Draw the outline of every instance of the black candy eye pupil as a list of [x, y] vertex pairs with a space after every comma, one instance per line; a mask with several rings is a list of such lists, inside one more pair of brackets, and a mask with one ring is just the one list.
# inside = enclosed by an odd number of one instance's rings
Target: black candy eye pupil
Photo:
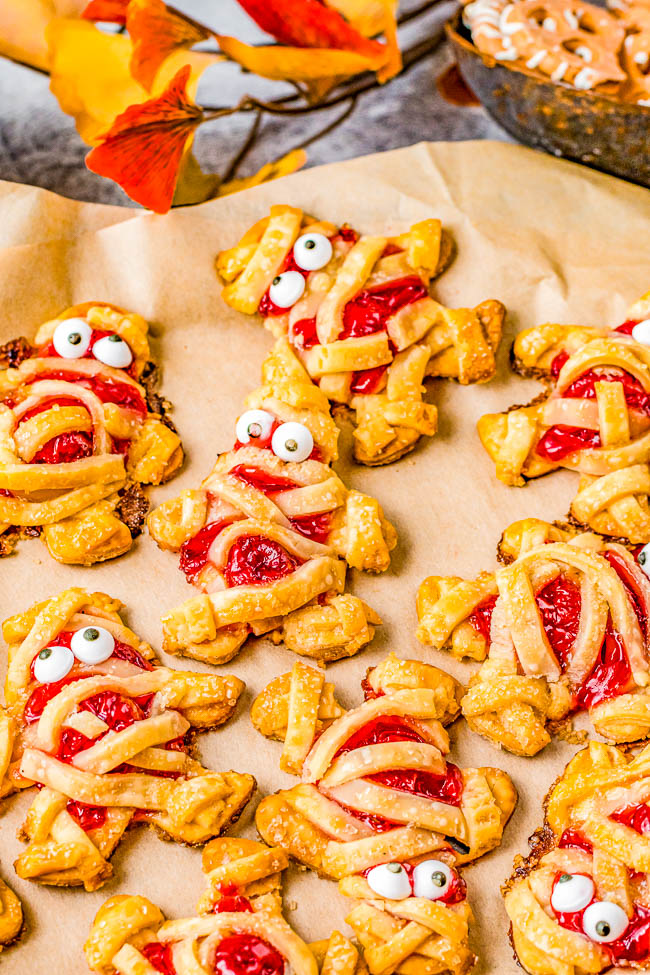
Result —
[[118, 343], [116, 342], [121, 342], [122, 340], [120, 336], [114, 333], [108, 336], [108, 340], [111, 342]]
[[646, 563], [647, 555], [645, 552], [641, 552], [638, 557], [638, 561], [640, 565], [644, 565]]
[[78, 345], [81, 341], [81, 334], [77, 332], [72, 332], [69, 336], [68, 341], [73, 345]]
[[316, 247], [316, 243], [314, 239], [310, 239], [305, 242], [305, 248], [308, 249], [313, 249]]
[[433, 873], [431, 878], [432, 882], [435, 886], [442, 887], [446, 884], [446, 878], [445, 874], [441, 871], [437, 871]]
[[559, 879], [559, 883], [565, 883], [571, 880], [572, 878], [570, 874], [566, 873], [561, 875]]
[[52, 654], [52, 648], [44, 648], [38, 655], [39, 659], [43, 660], [47, 660]]
[[258, 423], [251, 423], [248, 428], [248, 433], [251, 438], [259, 438], [262, 433], [262, 426]]
[[281, 283], [281, 276], [279, 275], [273, 279], [273, 285], [276, 286]]
[[611, 930], [610, 926], [606, 921], [601, 921], [596, 925], [596, 929], [597, 933], [601, 936], [608, 936]]
[[285, 444], [286, 449], [291, 452], [295, 452], [298, 448], [298, 443], [293, 439], [288, 439]]
[[99, 631], [95, 628], [90, 627], [90, 628], [85, 629], [83, 635], [84, 639], [91, 642], [97, 640], [99, 637]]

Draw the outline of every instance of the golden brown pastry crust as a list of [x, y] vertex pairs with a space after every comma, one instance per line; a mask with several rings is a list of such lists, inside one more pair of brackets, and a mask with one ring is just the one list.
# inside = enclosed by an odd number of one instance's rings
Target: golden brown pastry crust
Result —
[[[650, 295], [645, 295], [629, 310], [626, 331], [548, 324], [525, 330], [518, 335], [512, 349], [512, 367], [520, 374], [544, 381], [548, 389], [526, 406], [515, 406], [502, 413], [484, 415], [478, 422], [479, 437], [496, 466], [497, 478], [507, 485], [522, 486], [526, 481], [562, 467], [581, 473], [577, 494], [571, 506], [570, 517], [576, 523], [597, 532], [639, 544], [650, 543], [650, 419], [644, 406], [635, 402], [650, 392], [650, 347], [629, 334], [633, 325], [647, 320], [650, 315]], [[564, 454], [548, 438], [567, 437], [567, 428], [588, 445]], [[627, 395], [624, 382], [630, 382], [634, 388]]]
[[4, 881], [0, 880], [0, 951], [5, 947], [15, 944], [20, 938], [23, 929], [24, 921], [22, 909], [20, 901], [16, 895], [7, 885]]
[[[612, 746], [593, 741], [571, 760], [545, 799], [546, 824], [531, 837], [532, 852], [527, 858], [515, 857], [514, 873], [503, 888], [506, 909], [512, 925], [512, 942], [520, 965], [531, 975], [584, 975], [588, 972], [647, 970], [648, 958], [640, 947], [629, 951], [624, 944], [635, 941], [634, 932], [638, 931], [637, 946], [643, 946], [643, 922], [649, 907], [647, 871], [650, 866], [648, 838], [628, 823], [629, 813], [650, 800], [650, 751], [648, 746], [635, 755]], [[615, 941], [601, 941], [593, 936], [593, 920], [585, 924], [584, 899], [579, 909], [561, 913], [554, 906], [558, 886], [577, 875], [592, 882], [592, 915], [598, 916], [603, 901], [609, 924], [613, 905], [614, 922], [619, 921], [622, 932]]]
[[[232, 714], [245, 685], [235, 677], [186, 673], [160, 666], [151, 648], [126, 627], [120, 615], [121, 604], [105, 594], [69, 589], [4, 622], [3, 634], [10, 650], [4, 710], [0, 712], [0, 791], [4, 795], [36, 784], [40, 785], [21, 832], [28, 845], [15, 864], [19, 876], [54, 885], [82, 885], [89, 891], [101, 886], [112, 873], [109, 858], [128, 827], [144, 822], [172, 840], [193, 845], [205, 843], [237, 819], [256, 787], [252, 776], [233, 772], [209, 772], [190, 756], [192, 735], [222, 725]], [[102, 659], [88, 657], [88, 647], [103, 649]]]
[[[356, 461], [371, 466], [391, 463], [412, 450], [422, 435], [434, 436], [437, 425], [437, 408], [422, 401], [423, 381], [427, 376], [451, 377], [463, 384], [488, 381], [495, 373], [495, 354], [501, 335], [506, 310], [499, 302], [488, 300], [473, 309], [447, 309], [429, 296], [427, 287], [450, 263], [453, 253], [452, 241], [438, 219], [423, 220], [399, 236], [360, 236], [349, 228], [317, 221], [297, 208], [280, 205], [271, 207], [269, 217], [257, 222], [235, 246], [217, 255], [217, 271], [226, 283], [221, 295], [228, 305], [246, 314], [265, 314], [265, 326], [277, 336], [289, 337], [307, 369], [332, 402], [348, 408], [355, 414], [354, 445]], [[410, 300], [386, 317], [385, 328], [372, 332], [364, 326], [345, 335], [343, 316], [347, 305], [369, 289], [407, 280], [416, 288]], [[270, 297], [277, 279], [287, 269], [300, 276], [306, 262], [297, 252], [305, 235], [313, 235], [325, 248], [323, 259], [312, 264], [313, 270], [302, 272], [305, 283], [302, 294], [278, 307]], [[304, 323], [313, 320], [313, 336], [304, 332]]]
[[[634, 742], [650, 734], [650, 679], [648, 619], [650, 583], [633, 554], [622, 545], [592, 533], [582, 533], [573, 526], [555, 525], [527, 518], [508, 527], [498, 548], [505, 565], [494, 574], [481, 573], [476, 582], [435, 576], [425, 580], [418, 591], [419, 640], [438, 649], [484, 661], [462, 700], [463, 713], [472, 729], [516, 754], [533, 755], [549, 743], [552, 724], [566, 718], [574, 709], [588, 709], [594, 728], [612, 742]], [[561, 651], [553, 648], [537, 596], [558, 582], [563, 588], [543, 598], [553, 601], [575, 600], [566, 610], [556, 625], [572, 636]], [[555, 625], [551, 615], [548, 626]]]
[[[174, 475], [184, 460], [180, 440], [157, 401], [152, 412], [144, 383], [150, 370], [146, 320], [107, 303], [88, 302], [68, 309], [39, 328], [32, 347], [25, 341], [18, 350], [12, 342], [5, 349], [8, 367], [0, 372], [0, 555], [10, 552], [19, 538], [42, 534], [52, 557], [64, 563], [88, 565], [121, 555], [129, 549], [142, 524], [140, 512], [146, 503], [141, 491], [137, 512], [126, 501], [140, 485], [164, 483]], [[75, 331], [69, 343], [61, 333], [75, 326], [66, 322], [78, 322], [83, 332]], [[109, 365], [105, 360], [119, 362], [114, 350], [122, 350], [130, 365]], [[57, 350], [63, 343], [66, 347], [65, 358]]]
[[301, 975], [362, 975], [364, 967], [354, 946], [337, 931], [326, 941], [309, 946], [294, 932], [282, 915], [281, 874], [288, 862], [282, 850], [268, 848], [253, 840], [225, 838], [210, 843], [204, 851], [203, 868], [209, 885], [199, 904], [199, 917], [167, 922], [161, 911], [144, 897], [119, 895], [108, 900], [97, 913], [84, 949], [88, 966], [99, 975], [148, 975], [156, 970], [147, 961], [151, 947], [166, 951], [165, 962], [177, 975], [213, 975], [215, 953], [224, 940], [233, 934], [255, 939], [278, 952], [286, 962], [286, 970]]
[[[181, 565], [195, 566], [187, 575], [203, 592], [170, 612], [163, 620], [164, 649], [212, 663], [225, 663], [236, 654], [249, 635], [270, 634], [272, 639], [303, 655], [331, 661], [353, 655], [370, 641], [379, 617], [359, 599], [344, 592], [346, 565], [374, 573], [387, 569], [397, 534], [375, 499], [346, 487], [329, 465], [337, 456], [338, 433], [325, 394], [313, 383], [286, 340], [280, 339], [263, 366], [262, 386], [249, 395], [238, 428], [250, 419], [254, 429], [266, 434], [237, 442], [234, 449], [219, 456], [213, 469], [198, 489], [188, 490], [154, 510], [147, 519], [150, 533], [161, 548], [181, 553]], [[275, 578], [231, 573], [244, 547], [269, 544], [288, 569]], [[295, 460], [275, 442], [285, 427], [314, 446]], [[190, 555], [200, 549], [200, 562], [192, 564]]]
[[[364, 684], [367, 701], [347, 713], [341, 709], [322, 673], [298, 661], [290, 673], [272, 681], [258, 697], [252, 708], [252, 721], [262, 734], [285, 741], [280, 766], [286, 771], [303, 775], [302, 784], [263, 799], [258, 808], [255, 823], [266, 842], [284, 848], [291, 856], [325, 876], [340, 879], [387, 861], [407, 859], [452, 846], [459, 863], [474, 859], [498, 844], [517, 797], [510, 779], [498, 769], [458, 769], [444, 760], [450, 744], [444, 726], [458, 715], [462, 687], [446, 673], [416, 661], [400, 660], [391, 655], [380, 666], [371, 669]], [[404, 791], [365, 776], [402, 769], [435, 775], [439, 794]], [[371, 735], [385, 724], [398, 726], [394, 735], [345, 750], [344, 745], [364, 728]], [[385, 823], [377, 832], [372, 824], [377, 817]], [[398, 737], [403, 728], [414, 733]]]

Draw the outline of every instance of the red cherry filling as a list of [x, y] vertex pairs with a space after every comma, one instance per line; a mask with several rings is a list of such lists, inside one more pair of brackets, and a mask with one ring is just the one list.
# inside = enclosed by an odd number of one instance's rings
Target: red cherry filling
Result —
[[231, 522], [224, 520], [208, 523], [200, 531], [181, 546], [179, 566], [186, 576], [188, 582], [193, 582], [207, 563], [210, 548], [217, 535]]
[[94, 376], [75, 373], [74, 367], [67, 368], [63, 367], [38, 374], [33, 381], [35, 386], [41, 380], [62, 380], [75, 383], [90, 390], [104, 403], [112, 403], [137, 412], [144, 416], [147, 412], [147, 404], [138, 388], [127, 383], [111, 378], [106, 378], [99, 375]]
[[244, 585], [267, 585], [287, 576], [302, 564], [300, 560], [285, 550], [278, 542], [260, 535], [246, 535], [238, 538], [231, 547], [223, 574], [229, 587]]
[[591, 855], [593, 852], [593, 847], [590, 841], [585, 838], [576, 828], [570, 827], [563, 832], [558, 843], [558, 848], [569, 848], [578, 849]]
[[234, 883], [224, 884], [219, 886], [220, 900], [214, 905], [214, 913], [223, 913], [252, 912], [253, 909], [250, 901], [244, 896], [238, 893], [238, 889]]
[[468, 622], [480, 633], [489, 645], [490, 639], [491, 621], [494, 608], [498, 597], [494, 595], [487, 598], [479, 604], [468, 618]]
[[[274, 475], [250, 465], [237, 465], [231, 469], [229, 473], [245, 483], [249, 484], [258, 489], [268, 496], [301, 486], [298, 483], [279, 475]], [[328, 539], [331, 520], [329, 512], [301, 516], [288, 519], [294, 530], [314, 541], [324, 544]]]
[[[590, 369], [573, 381], [562, 394], [562, 398], [596, 399], [595, 383], [600, 381], [617, 382], [622, 383], [626, 402], [629, 410], [650, 418], [650, 396], [636, 377], [620, 369], [600, 367], [598, 371]], [[542, 436], [535, 450], [539, 456], [552, 462], [558, 462], [577, 450], [596, 448], [601, 446], [599, 431], [562, 425], [554, 425]], [[561, 356], [557, 356], [552, 365], [551, 372], [558, 362]]]
[[33, 457], [31, 462], [48, 464], [71, 463], [92, 456], [93, 450], [93, 442], [91, 434], [84, 432], [66, 432], [58, 435], [46, 443]]
[[[433, 799], [455, 806], [460, 806], [463, 789], [463, 781], [462, 774], [457, 766], [447, 762], [445, 775], [440, 775], [422, 770], [409, 769], [389, 770], [370, 775], [368, 779], [394, 789]], [[400, 741], [412, 741], [425, 742], [426, 740], [405, 718], [398, 716], [383, 716], [374, 719], [357, 731], [341, 746], [335, 757], [369, 744]], [[352, 815], [365, 822], [378, 832], [393, 828], [396, 824], [377, 816], [361, 813], [349, 808]]]
[[244, 934], [233, 934], [223, 939], [217, 947], [214, 957], [214, 969], [215, 975], [283, 975], [285, 968], [285, 959], [274, 947], [255, 935], [248, 933]]
[[172, 947], [170, 943], [152, 942], [141, 948], [141, 953], [145, 956], [152, 967], [163, 975], [177, 975], [172, 959]]

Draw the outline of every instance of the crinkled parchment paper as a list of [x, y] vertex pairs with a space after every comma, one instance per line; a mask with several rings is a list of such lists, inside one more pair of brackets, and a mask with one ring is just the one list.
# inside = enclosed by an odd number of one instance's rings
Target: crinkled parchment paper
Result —
[[[240, 194], [163, 217], [67, 201], [39, 190], [2, 183], [0, 192], [0, 342], [22, 333], [31, 337], [39, 323], [70, 304], [91, 299], [108, 300], [139, 312], [154, 323], [154, 353], [163, 364], [163, 390], [175, 405], [173, 416], [185, 443], [188, 458], [181, 476], [152, 494], [156, 502], [200, 482], [219, 451], [230, 448], [244, 394], [258, 384], [260, 365], [272, 341], [258, 320], [238, 315], [221, 303], [212, 260], [277, 201], [300, 206], [322, 218], [349, 223], [364, 232], [396, 232], [425, 217], [438, 216], [453, 233], [459, 252], [453, 265], [436, 284], [436, 297], [450, 305], [473, 304], [491, 296], [503, 300], [510, 311], [498, 376], [490, 385], [465, 388], [441, 380], [430, 384], [429, 395], [441, 410], [439, 435], [393, 466], [371, 470], [349, 464], [350, 433], [344, 429], [339, 469], [347, 483], [377, 496], [400, 533], [391, 572], [375, 578], [350, 573], [350, 586], [383, 616], [385, 623], [368, 651], [328, 668], [346, 706], [360, 702], [359, 678], [389, 651], [434, 662], [467, 681], [473, 669], [417, 644], [414, 595], [427, 573], [472, 575], [494, 565], [495, 546], [505, 524], [522, 516], [563, 517], [575, 488], [575, 475], [559, 472], [519, 490], [500, 485], [474, 431], [480, 414], [531, 398], [539, 387], [508, 374], [508, 348], [516, 330], [547, 320], [598, 325], [621, 322], [627, 306], [650, 286], [650, 192], [545, 155], [495, 142], [421, 145], [308, 171]], [[170, 916], [192, 915], [202, 884], [199, 852], [166, 843], [142, 828], [130, 832], [114, 854], [115, 877], [98, 893], [46, 888], [16, 879], [11, 865], [22, 846], [15, 835], [32, 795], [7, 799], [0, 818], [1, 872], [23, 898], [28, 926], [21, 944], [1, 955], [5, 973], [85, 973], [81, 947], [93, 915], [105, 898], [120, 892], [144, 893]], [[126, 557], [89, 569], [54, 564], [39, 541], [26, 542], [0, 565], [2, 619], [71, 584], [105, 590], [126, 602], [132, 627], [157, 647], [162, 613], [191, 594], [173, 556], [159, 551], [145, 534]], [[461, 720], [452, 727], [452, 760], [462, 764], [499, 764], [513, 776], [521, 797], [500, 849], [465, 871], [474, 912], [473, 945], [481, 958], [478, 973], [515, 973], [499, 887], [541, 816], [541, 798], [576, 749], [558, 740], [534, 759], [515, 758], [471, 734]], [[271, 678], [291, 668], [294, 656], [263, 641], [251, 643], [228, 667], [249, 685], [236, 720], [200, 741], [200, 751], [207, 767], [254, 772], [262, 795], [288, 785], [291, 779], [278, 770], [280, 746], [261, 739], [247, 717], [252, 699]], [[323, 938], [343, 922], [347, 906], [334, 884], [291, 868], [284, 891], [291, 921], [306, 939]], [[238, 827], [252, 836], [254, 801]], [[202, 665], [170, 659], [170, 665], [200, 669]]]

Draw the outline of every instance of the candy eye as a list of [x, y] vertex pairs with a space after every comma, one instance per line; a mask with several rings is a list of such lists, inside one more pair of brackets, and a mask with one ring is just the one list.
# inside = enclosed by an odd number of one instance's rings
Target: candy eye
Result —
[[52, 646], [44, 648], [37, 656], [33, 668], [34, 679], [43, 684], [56, 682], [65, 678], [70, 671], [74, 663], [74, 655], [69, 648], [62, 646]]
[[585, 911], [583, 917], [583, 931], [590, 939], [599, 943], [610, 943], [620, 938], [627, 928], [629, 923], [628, 918], [624, 910], [618, 905], [608, 901], [601, 901], [591, 904]]
[[102, 663], [112, 655], [115, 645], [115, 640], [109, 631], [101, 627], [86, 627], [75, 632], [71, 640], [71, 649], [75, 657], [83, 663], [92, 665]]
[[273, 434], [271, 445], [273, 453], [282, 460], [298, 462], [304, 461], [311, 455], [314, 445], [312, 434], [304, 424], [296, 422], [288, 422], [280, 425]]
[[83, 357], [88, 350], [93, 330], [83, 318], [70, 318], [60, 323], [56, 328], [53, 335], [53, 342], [54, 348], [58, 355], [67, 359], [74, 359]]
[[238, 442], [244, 444], [254, 441], [269, 439], [275, 419], [272, 414], [262, 410], [249, 410], [240, 416], [236, 425], [236, 435]]
[[117, 368], [127, 368], [133, 361], [133, 355], [129, 346], [120, 336], [114, 333], [103, 337], [94, 343], [92, 351], [96, 359], [109, 366]]
[[643, 345], [650, 346], [650, 318], [637, 323], [633, 328], [631, 334], [633, 339]]
[[305, 280], [302, 274], [297, 271], [286, 271], [275, 277], [269, 289], [269, 296], [273, 304], [281, 308], [288, 308], [295, 304], [303, 295], [305, 288]]
[[450, 867], [441, 861], [431, 858], [416, 865], [413, 872], [413, 886], [415, 896], [432, 900], [437, 900], [446, 894], [453, 880], [454, 874]]
[[595, 886], [591, 877], [581, 874], [573, 875], [565, 872], [558, 879], [553, 888], [551, 896], [551, 905], [557, 913], [574, 912], [583, 910], [593, 899], [595, 891]]
[[637, 561], [640, 566], [646, 575], [650, 577], [650, 544], [646, 544], [641, 550], [637, 556]]
[[393, 900], [399, 900], [411, 896], [411, 885], [406, 871], [400, 863], [387, 863], [372, 868], [367, 875], [367, 881], [372, 891], [383, 897]]
[[293, 255], [296, 263], [302, 270], [311, 271], [322, 269], [330, 261], [333, 251], [332, 244], [326, 236], [318, 233], [301, 235], [294, 245]]

